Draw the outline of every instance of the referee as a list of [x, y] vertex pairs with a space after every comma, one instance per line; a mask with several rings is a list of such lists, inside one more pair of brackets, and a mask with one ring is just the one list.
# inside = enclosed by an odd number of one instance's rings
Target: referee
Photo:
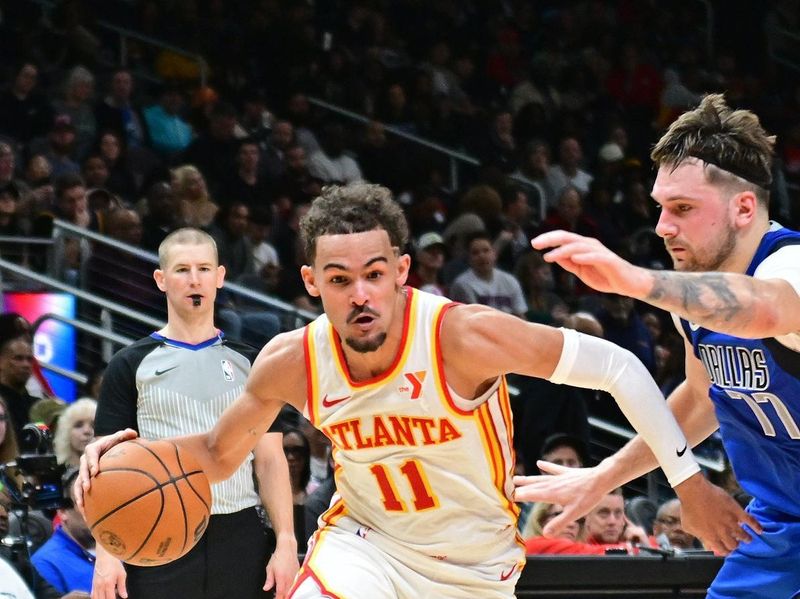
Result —
[[[119, 351], [111, 360], [103, 378], [94, 427], [98, 437], [127, 428], [135, 429], [141, 438], [150, 440], [209, 431], [225, 408], [240, 395], [257, 352], [249, 346], [226, 340], [223, 333], [214, 327], [213, 312], [217, 289], [223, 286], [225, 270], [219, 263], [214, 239], [198, 229], [184, 228], [171, 233], [159, 246], [159, 268], [153, 273], [157, 287], [166, 294], [168, 314], [167, 326]], [[275, 587], [278, 599], [284, 596], [298, 568], [297, 547], [293, 529], [292, 495], [280, 429], [274, 425], [262, 437], [251, 456], [230, 478], [212, 486], [212, 514], [205, 536], [188, 554], [173, 562], [155, 567], [138, 567], [122, 563], [98, 545], [92, 592], [94, 599], [115, 599], [116, 595], [133, 599], [213, 599], [269, 597], [262, 588]], [[276, 546], [271, 546], [256, 508], [264, 504], [276, 536]]]

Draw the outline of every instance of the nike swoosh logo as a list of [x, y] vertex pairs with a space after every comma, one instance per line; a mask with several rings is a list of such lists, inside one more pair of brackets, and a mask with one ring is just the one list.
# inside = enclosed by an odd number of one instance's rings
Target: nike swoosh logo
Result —
[[517, 568], [517, 565], [515, 565], [507, 572], [505, 572], [501, 573], [500, 578], [501, 581], [504, 581], [510, 578], [515, 572]]
[[160, 376], [178, 367], [179, 366], [175, 366], [162, 370], [155, 370], [155, 376]]
[[339, 398], [333, 399], [328, 399], [327, 393], [323, 398], [322, 403], [323, 407], [328, 408], [332, 407], [349, 399], [353, 396], [350, 395]]
[[681, 450], [676, 449], [676, 453], [678, 457], [682, 457], [685, 453], [688, 447], [686, 444]]

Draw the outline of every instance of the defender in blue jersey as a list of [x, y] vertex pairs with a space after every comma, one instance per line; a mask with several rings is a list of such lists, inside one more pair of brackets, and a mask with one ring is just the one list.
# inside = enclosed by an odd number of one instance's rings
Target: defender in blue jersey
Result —
[[[669, 396], [669, 403], [691, 444], [697, 444], [719, 428], [732, 466], [742, 488], [754, 497], [745, 514], [716, 496], [704, 510], [684, 504], [684, 525], [712, 549], [729, 555], [707, 594], [712, 598], [788, 599], [800, 592], [800, 234], [769, 221], [768, 208], [774, 138], [766, 134], [753, 112], [729, 109], [721, 95], [708, 95], [697, 108], [679, 117], [650, 154], [659, 168], [652, 194], [662, 211], [656, 228], [673, 260], [675, 272], [645, 270], [627, 262], [594, 240], [561, 231], [544, 234], [533, 241], [534, 248], [554, 248], [545, 257], [575, 274], [594, 289], [626, 295], [672, 312], [686, 343], [686, 380]], [[638, 439], [594, 469], [574, 471], [544, 466], [555, 477], [519, 478], [516, 499], [545, 499], [566, 506], [562, 515], [550, 524], [550, 533], [581, 515], [605, 491], [646, 472], [655, 462]]]

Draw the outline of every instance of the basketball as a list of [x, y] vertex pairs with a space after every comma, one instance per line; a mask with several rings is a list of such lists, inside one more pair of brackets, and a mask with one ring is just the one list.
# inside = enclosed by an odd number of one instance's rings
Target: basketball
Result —
[[129, 564], [141, 566], [153, 566], [167, 563], [186, 554], [202, 536], [208, 524], [211, 504], [211, 492], [207, 478], [195, 459], [170, 441], [148, 441], [137, 439], [117, 444], [99, 459], [99, 470], [84, 498], [86, 521], [96, 541], [114, 556]]

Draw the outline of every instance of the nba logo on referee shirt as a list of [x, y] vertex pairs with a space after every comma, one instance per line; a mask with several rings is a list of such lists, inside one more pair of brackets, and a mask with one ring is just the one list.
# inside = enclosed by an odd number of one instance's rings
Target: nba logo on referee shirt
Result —
[[234, 381], [234, 372], [231, 363], [226, 359], [221, 360], [221, 365], [225, 381]]

